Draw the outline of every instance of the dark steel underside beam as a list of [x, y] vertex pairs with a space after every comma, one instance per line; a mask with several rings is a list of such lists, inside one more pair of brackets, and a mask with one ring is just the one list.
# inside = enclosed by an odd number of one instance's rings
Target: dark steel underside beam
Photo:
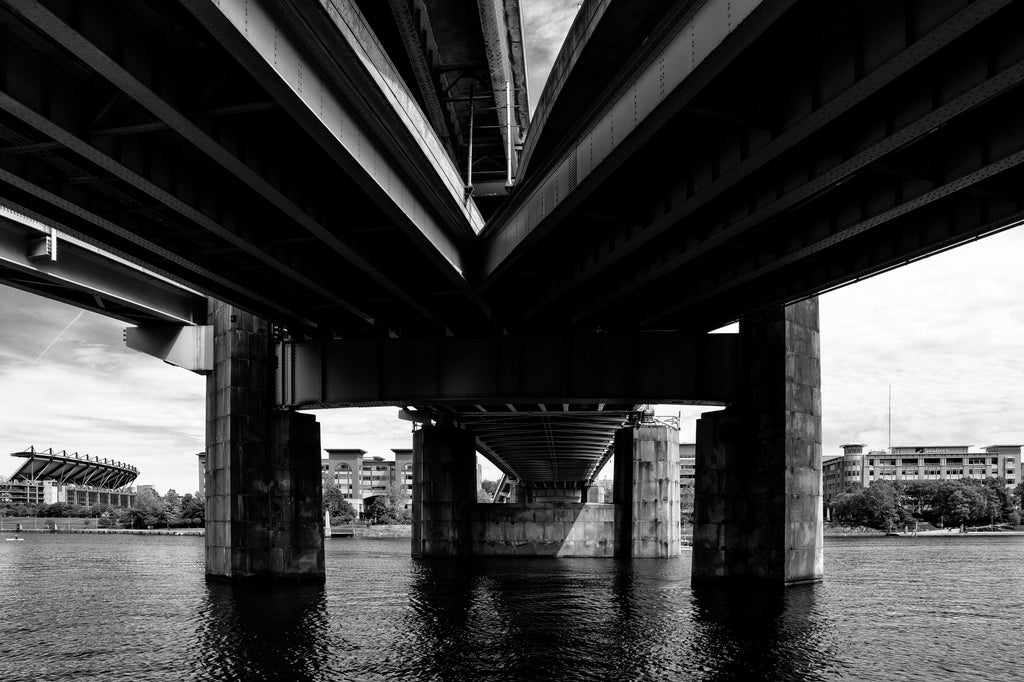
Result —
[[515, 403], [668, 403], [723, 404], [732, 399], [736, 343], [732, 335], [688, 335], [668, 333], [619, 336], [503, 337], [477, 339], [442, 338], [421, 340], [284, 341], [278, 346], [277, 405], [306, 409], [328, 407], [377, 405]]

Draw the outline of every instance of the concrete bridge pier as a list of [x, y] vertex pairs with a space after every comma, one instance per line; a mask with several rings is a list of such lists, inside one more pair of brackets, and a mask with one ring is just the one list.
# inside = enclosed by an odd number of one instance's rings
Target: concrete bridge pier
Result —
[[214, 367], [207, 380], [206, 578], [231, 581], [253, 579], [322, 582], [325, 578], [323, 544], [319, 425], [314, 416], [273, 409], [273, 355], [269, 323], [228, 305], [217, 302], [211, 304], [210, 322], [214, 335]]
[[742, 360], [737, 400], [725, 411], [707, 414], [698, 421], [692, 583], [755, 582], [782, 585], [820, 580], [823, 576], [822, 534], [820, 359], [818, 300], [814, 298], [740, 322]]
[[477, 502], [475, 438], [470, 431], [445, 425], [427, 425], [413, 434], [412, 548], [412, 557], [444, 557], [468, 555], [471, 550], [472, 505]]
[[676, 557], [680, 555], [680, 499], [678, 431], [668, 426], [642, 424], [635, 427], [624, 428], [616, 432], [614, 460], [614, 501], [620, 508], [617, 530], [618, 537], [616, 545], [619, 556], [634, 557]]

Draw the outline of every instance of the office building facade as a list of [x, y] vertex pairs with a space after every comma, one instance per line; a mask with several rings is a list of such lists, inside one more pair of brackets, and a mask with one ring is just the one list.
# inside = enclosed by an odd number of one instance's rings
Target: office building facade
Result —
[[865, 487], [878, 480], [892, 481], [937, 480], [968, 478], [983, 479], [993, 477], [1004, 478], [1008, 486], [1015, 486], [1020, 480], [1021, 455], [1022, 445], [994, 445], [972, 452], [969, 445], [924, 445], [898, 446], [883, 450], [872, 450], [865, 452], [866, 444], [848, 444], [842, 446], [843, 454], [823, 461], [823, 493], [826, 504], [834, 497], [852, 487]]
[[322, 476], [327, 480], [338, 486], [341, 490], [343, 497], [350, 502], [358, 513], [362, 515], [373, 498], [388, 494], [392, 489], [403, 500], [406, 508], [411, 510], [412, 478], [412, 448], [391, 449], [395, 456], [395, 460], [387, 460], [378, 456], [367, 457], [366, 451], [361, 449], [326, 449], [327, 457], [321, 459]]

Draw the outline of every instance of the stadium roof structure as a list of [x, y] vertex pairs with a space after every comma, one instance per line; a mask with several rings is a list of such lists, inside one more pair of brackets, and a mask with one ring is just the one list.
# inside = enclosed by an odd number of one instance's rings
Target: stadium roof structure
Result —
[[69, 484], [114, 489], [122, 488], [132, 483], [140, 474], [136, 467], [114, 460], [75, 453], [69, 454], [65, 451], [55, 452], [51, 449], [37, 450], [31, 446], [24, 451], [11, 453], [11, 456], [27, 458], [25, 462], [10, 476], [10, 481], [25, 480], [52, 480], [61, 485]]

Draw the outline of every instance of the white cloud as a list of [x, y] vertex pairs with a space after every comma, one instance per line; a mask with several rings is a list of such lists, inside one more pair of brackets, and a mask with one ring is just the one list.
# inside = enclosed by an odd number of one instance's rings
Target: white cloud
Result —
[[1024, 249], [1024, 230], [1016, 228], [825, 295], [821, 299], [824, 453], [837, 454], [840, 443], [863, 442], [876, 449], [888, 446], [888, 386], [892, 386], [892, 444], [988, 444], [1024, 442], [1024, 397], [1019, 390], [1024, 383], [1024, 369], [1018, 361], [1024, 351], [1024, 279], [1018, 260]]
[[541, 95], [545, 81], [565, 37], [579, 9], [578, 0], [522, 0], [523, 27], [527, 66], [531, 109], [535, 107]]
[[110, 458], [132, 464], [140, 469], [139, 483], [150, 483], [162, 490], [172, 487], [181, 492], [195, 491], [199, 484], [195, 454], [204, 448], [205, 379], [125, 348], [121, 336], [125, 324], [86, 312], [34, 366], [31, 362], [77, 314], [75, 308], [0, 286], [0, 387], [0, 473], [9, 474], [20, 463], [4, 455], [33, 446]]

